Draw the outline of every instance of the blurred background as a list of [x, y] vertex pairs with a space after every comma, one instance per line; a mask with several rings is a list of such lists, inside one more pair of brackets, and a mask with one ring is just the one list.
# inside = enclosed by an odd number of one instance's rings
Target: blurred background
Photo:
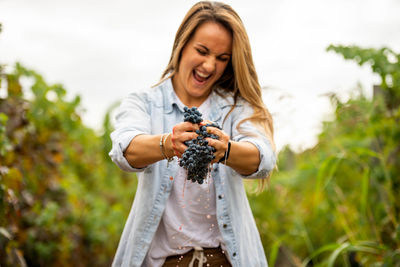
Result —
[[[246, 182], [250, 201], [270, 266], [400, 266], [400, 108], [400, 2], [395, 0], [313, 1], [227, 1], [240, 15], [248, 32], [265, 103], [273, 115], [275, 127], [275, 138], [279, 153], [278, 170], [274, 173], [267, 189], [261, 194], [252, 194], [255, 184]], [[0, 266], [110, 266], [137, 187], [135, 175], [121, 172], [109, 159], [108, 152], [111, 147], [109, 135], [113, 128], [113, 111], [121, 99], [132, 91], [150, 87], [156, 83], [168, 62], [175, 33], [186, 12], [197, 1], [106, 1], [0, 0]]]

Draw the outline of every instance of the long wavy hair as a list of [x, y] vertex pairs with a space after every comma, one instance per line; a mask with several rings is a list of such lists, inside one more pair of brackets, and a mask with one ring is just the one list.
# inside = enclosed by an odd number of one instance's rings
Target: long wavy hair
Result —
[[[271, 114], [265, 106], [262, 100], [262, 93], [253, 61], [249, 39], [243, 24], [238, 14], [228, 5], [220, 2], [202, 1], [195, 4], [188, 12], [184, 18], [176, 34], [169, 62], [161, 77], [161, 81], [174, 76], [179, 69], [182, 51], [185, 46], [193, 36], [197, 28], [202, 24], [206, 22], [215, 22], [220, 24], [226, 28], [232, 35], [232, 56], [222, 76], [216, 83], [214, 87], [233, 94], [234, 104], [228, 114], [229, 115], [236, 106], [237, 100], [241, 98], [248, 102], [254, 108], [254, 113], [249, 117], [241, 121], [238, 125], [238, 130], [242, 123], [248, 120], [252, 122], [265, 133], [269, 140], [274, 151], [275, 145], [273, 137], [273, 123]], [[261, 179], [259, 190], [264, 189], [266, 179]], [[270, 174], [269, 175], [264, 178], [269, 178]]]

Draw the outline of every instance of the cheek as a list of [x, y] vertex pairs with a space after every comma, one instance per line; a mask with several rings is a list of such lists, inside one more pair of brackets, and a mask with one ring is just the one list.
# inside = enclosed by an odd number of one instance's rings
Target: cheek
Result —
[[217, 76], [220, 77], [223, 73], [224, 72], [226, 67], [227, 67], [228, 63], [226, 63], [220, 62], [222, 63], [218, 63], [217, 66]]
[[190, 74], [193, 70], [199, 63], [197, 62], [199, 61], [194, 58], [191, 58], [191, 60], [188, 60], [184, 62], [181, 63], [183, 63], [182, 67], [185, 73]]

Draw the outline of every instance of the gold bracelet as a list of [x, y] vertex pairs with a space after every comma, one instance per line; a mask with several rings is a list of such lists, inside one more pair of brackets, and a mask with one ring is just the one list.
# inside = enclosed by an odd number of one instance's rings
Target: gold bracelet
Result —
[[167, 158], [164, 152], [163, 145], [163, 141], [165, 134], [162, 134], [160, 140], [159, 144], [161, 153], [165, 160]]
[[169, 158], [166, 154], [165, 149], [165, 143], [168, 137], [171, 133], [167, 133], [169, 134], [165, 134], [161, 135], [160, 142], [160, 144], [159, 142], [161, 152], [165, 160], [166, 158], [167, 162], [167, 166], [168, 168], [169, 162], [171, 162], [173, 159], [173, 157]]

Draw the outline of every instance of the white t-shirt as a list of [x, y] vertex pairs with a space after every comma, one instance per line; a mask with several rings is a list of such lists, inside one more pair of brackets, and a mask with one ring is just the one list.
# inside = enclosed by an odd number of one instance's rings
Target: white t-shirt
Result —
[[[183, 254], [191, 250], [194, 246], [207, 247], [217, 247], [221, 245], [222, 241], [222, 237], [218, 227], [216, 215], [216, 201], [214, 184], [210, 173], [203, 184], [194, 183], [187, 179], [187, 172], [183, 167], [178, 167], [177, 175], [173, 179], [173, 184], [170, 195], [167, 201], [165, 209], [158, 228], [144, 262], [144, 266], [162, 266], [167, 256]], [[203, 121], [208, 117], [210, 105], [210, 97], [198, 108], [202, 115]], [[178, 104], [183, 109], [184, 105], [175, 94]]]

